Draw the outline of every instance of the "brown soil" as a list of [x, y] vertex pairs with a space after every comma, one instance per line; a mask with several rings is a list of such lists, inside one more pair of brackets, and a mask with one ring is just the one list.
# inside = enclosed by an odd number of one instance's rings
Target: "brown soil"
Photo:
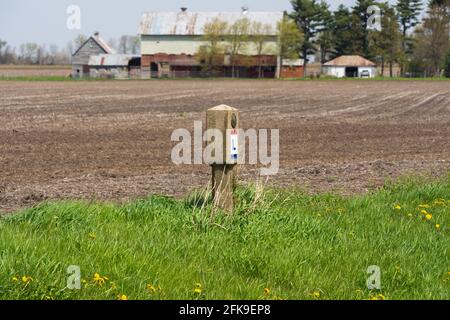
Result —
[[0, 65], [0, 77], [68, 77], [71, 73], [71, 66], [50, 66], [28, 65]]
[[[174, 143], [169, 139], [173, 130], [179, 128], [193, 129], [193, 120], [205, 120], [205, 109], [220, 104], [228, 104], [241, 110], [244, 128], [280, 129], [281, 155], [280, 173], [269, 180], [273, 185], [305, 187], [312, 192], [335, 191], [345, 194], [362, 193], [380, 186], [386, 178], [396, 178], [402, 175], [422, 173], [438, 175], [450, 172], [450, 82], [438, 81], [409, 82], [341, 81], [204, 81], [52, 82], [0, 82], [0, 211], [9, 212], [33, 205], [45, 199], [94, 199], [122, 201], [146, 196], [152, 192], [173, 196], [182, 196], [194, 189], [205, 185], [209, 182], [209, 168], [205, 166], [176, 166], [169, 160]], [[250, 167], [244, 167], [240, 179], [245, 182], [255, 181], [257, 169]]]

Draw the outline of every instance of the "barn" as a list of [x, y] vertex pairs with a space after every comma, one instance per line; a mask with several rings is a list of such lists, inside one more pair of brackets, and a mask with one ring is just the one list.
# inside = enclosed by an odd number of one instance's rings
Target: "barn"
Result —
[[102, 78], [121, 79], [136, 78], [140, 77], [140, 70], [141, 60], [140, 56], [125, 54], [101, 54], [99, 55], [92, 55], [89, 60], [88, 67], [89, 65], [89, 74], [91, 78]]
[[377, 75], [377, 67], [375, 63], [360, 56], [356, 55], [350, 55], [348, 56], [340, 56], [326, 63], [322, 67], [322, 73], [325, 75], [339, 78], [350, 77], [356, 78], [359, 77], [367, 77], [372, 78]]
[[[171, 78], [182, 77], [197, 77], [203, 74], [201, 62], [196, 56], [200, 48], [206, 44], [203, 39], [205, 25], [217, 19], [231, 24], [241, 19], [246, 18], [252, 22], [258, 22], [265, 25], [270, 25], [270, 30], [266, 30], [266, 48], [264, 54], [259, 56], [251, 34], [248, 41], [246, 53], [235, 59], [238, 66], [237, 73], [239, 77], [255, 78], [260, 76], [259, 69], [261, 65], [263, 78], [271, 78], [283, 76], [283, 69], [298, 75], [301, 67], [295, 62], [282, 69], [282, 65], [276, 54], [278, 41], [277, 25], [283, 18], [284, 12], [251, 12], [245, 9], [239, 12], [190, 12], [185, 7], [178, 12], [148, 12], [143, 14], [140, 25], [139, 32], [141, 39], [141, 72], [143, 78], [158, 78], [167, 77]], [[217, 76], [228, 77], [232, 75], [230, 57], [226, 52], [218, 61], [221, 61], [212, 75]]]
[[101, 38], [98, 32], [97, 32], [92, 36], [80, 46], [72, 56], [72, 77], [90, 77], [90, 72], [89, 61], [91, 56], [103, 54], [115, 54], [114, 50]]

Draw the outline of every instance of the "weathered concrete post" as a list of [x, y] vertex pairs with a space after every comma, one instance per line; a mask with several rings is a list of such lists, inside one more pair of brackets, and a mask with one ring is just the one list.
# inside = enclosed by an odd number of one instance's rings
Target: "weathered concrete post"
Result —
[[[239, 118], [239, 113], [237, 109], [225, 105], [221, 105], [216, 107], [212, 108], [207, 111], [207, 140], [211, 149], [214, 160], [209, 163], [212, 167], [212, 179], [213, 197], [215, 206], [222, 209], [228, 213], [232, 213], [234, 208], [234, 192], [236, 180], [236, 173], [237, 169], [239, 144], [238, 140]], [[211, 130], [215, 130], [217, 133], [221, 133], [222, 142], [217, 144], [215, 140], [216, 136], [212, 139], [211, 134]], [[215, 150], [217, 146], [221, 146], [224, 150]]]

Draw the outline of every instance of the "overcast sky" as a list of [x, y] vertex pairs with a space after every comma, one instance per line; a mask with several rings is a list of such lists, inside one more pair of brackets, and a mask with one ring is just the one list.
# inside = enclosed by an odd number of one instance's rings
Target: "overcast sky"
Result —
[[[128, 0], [124, 1], [98, 0], [0, 0], [0, 39], [6, 40], [11, 46], [17, 46], [25, 42], [30, 42], [65, 45], [79, 34], [89, 35], [98, 30], [105, 39], [116, 38], [123, 34], [136, 35], [141, 13], [147, 11], [178, 11], [180, 7], [186, 6], [192, 11], [239, 11], [242, 6], [247, 6], [253, 11], [291, 10], [290, 0], [228, 0], [224, 1], [198, 0]], [[68, 18], [67, 9], [70, 5], [78, 5], [81, 11], [81, 30], [70, 30], [65, 26]], [[351, 7], [355, 4], [355, 0], [327, 0], [333, 10], [341, 3]]]

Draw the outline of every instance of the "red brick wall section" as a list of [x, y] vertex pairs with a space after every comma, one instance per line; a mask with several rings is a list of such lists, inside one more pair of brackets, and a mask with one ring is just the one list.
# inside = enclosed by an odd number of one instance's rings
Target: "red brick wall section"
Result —
[[[142, 55], [142, 59], [141, 61], [142, 67], [149, 67], [152, 62], [168, 62], [169, 64], [180, 65], [198, 65], [198, 62], [195, 56], [181, 54], [181, 55], [164, 54], [160, 54], [150, 55]], [[235, 57], [237, 65], [258, 66], [260, 64], [264, 66], [275, 66], [277, 62], [276, 56], [264, 55], [260, 57], [252, 56], [239, 56]]]
[[142, 55], [141, 60], [141, 66], [144, 67], [150, 67], [151, 62], [152, 58], [152, 56], [146, 55]]
[[281, 78], [300, 78], [304, 77], [304, 68], [301, 66], [292, 66], [294, 67], [287, 66], [283, 66], [281, 70]]

